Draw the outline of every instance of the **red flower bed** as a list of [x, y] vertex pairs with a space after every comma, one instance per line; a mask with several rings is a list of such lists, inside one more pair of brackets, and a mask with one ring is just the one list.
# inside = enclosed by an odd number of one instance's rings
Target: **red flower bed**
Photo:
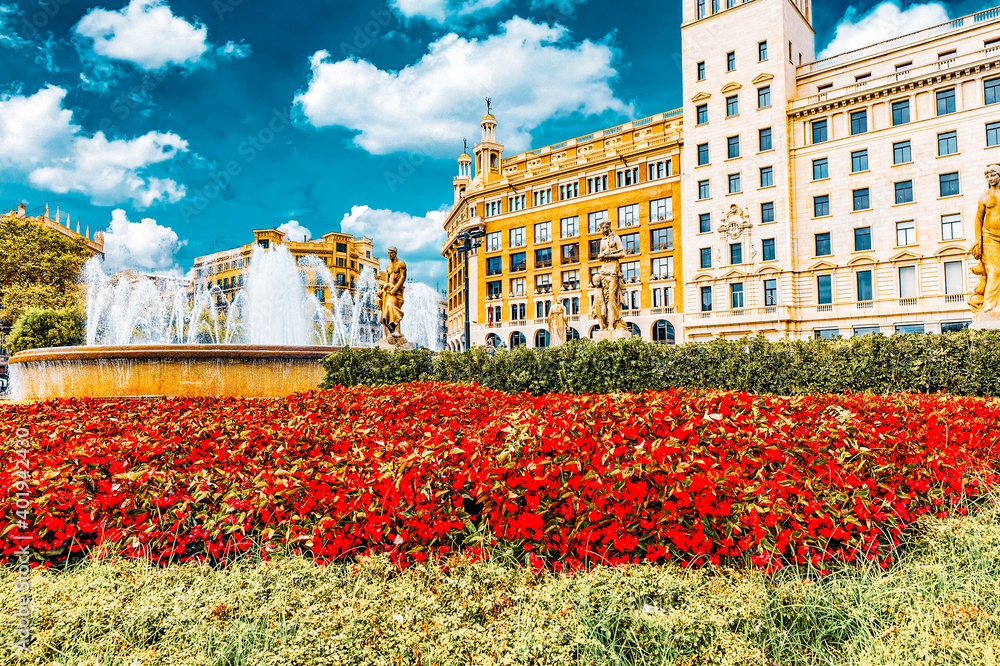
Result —
[[[285, 543], [324, 562], [384, 551], [403, 564], [466, 549], [474, 556], [493, 541], [538, 565], [572, 569], [594, 563], [676, 560], [689, 563], [747, 556], [768, 570], [792, 562], [871, 559], [885, 565], [904, 530], [923, 514], [947, 515], [963, 497], [980, 495], [1000, 479], [996, 464], [1000, 447], [1000, 406], [979, 399], [921, 395], [770, 397], [699, 391], [672, 391], [637, 395], [528, 397], [463, 386], [422, 384], [315, 392], [272, 401], [193, 399], [114, 401], [70, 400], [0, 408], [1, 492], [13, 499], [20, 482], [14, 451], [17, 427], [30, 430], [30, 551], [46, 564], [100, 546], [155, 559], [223, 559], [261, 543], [265, 553]], [[20, 547], [13, 500], [0, 506], [0, 535], [5, 559]]]

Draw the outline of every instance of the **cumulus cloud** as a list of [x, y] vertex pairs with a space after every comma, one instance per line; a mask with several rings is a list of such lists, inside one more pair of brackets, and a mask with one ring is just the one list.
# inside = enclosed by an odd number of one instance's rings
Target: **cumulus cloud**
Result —
[[304, 238], [312, 239], [312, 232], [307, 228], [303, 226], [296, 220], [290, 220], [290, 221], [277, 227], [277, 231], [282, 231], [285, 235], [285, 240], [300, 241]]
[[112, 214], [112, 218], [109, 229], [105, 231], [104, 245], [105, 257], [104, 267], [107, 272], [114, 272], [128, 269], [150, 273], [180, 275], [180, 270], [175, 261], [176, 254], [185, 244], [171, 228], [160, 225], [154, 219], [146, 218], [137, 223], [130, 222], [125, 211], [121, 209], [115, 209]]
[[912, 5], [904, 10], [901, 6], [899, 0], [885, 0], [866, 13], [861, 14], [855, 6], [849, 6], [844, 16], [837, 24], [833, 38], [829, 45], [821, 51], [818, 57], [822, 59], [850, 51], [939, 24], [947, 22], [949, 18], [946, 6], [938, 1]]
[[[405, 19], [417, 19], [436, 24], [460, 23], [472, 18], [480, 18], [484, 15], [497, 12], [510, 4], [512, 0], [390, 0], [390, 7]], [[574, 13], [577, 5], [584, 4], [588, 0], [531, 0], [530, 7], [532, 11], [552, 10], [564, 16]]]
[[236, 58], [249, 56], [248, 46], [229, 42], [217, 49], [208, 42], [208, 28], [203, 23], [192, 23], [181, 17], [175, 16], [166, 0], [132, 0], [118, 12], [96, 7], [89, 11], [77, 24], [74, 29], [77, 35], [89, 41], [93, 53], [97, 58], [131, 63], [142, 70], [158, 70], [172, 66], [189, 68], [210, 62], [209, 57], [214, 50], [222, 58]]
[[478, 120], [487, 96], [494, 99], [506, 147], [516, 152], [530, 146], [532, 130], [546, 120], [578, 113], [589, 115], [611, 111], [628, 117], [634, 110], [616, 97], [609, 82], [617, 76], [612, 47], [588, 40], [572, 43], [567, 28], [515, 17], [500, 26], [500, 33], [481, 39], [470, 39], [451, 33], [430, 44], [426, 56], [399, 71], [381, 70], [368, 61], [353, 59], [331, 61], [328, 51], [319, 51], [311, 57], [312, 73], [307, 88], [295, 97], [296, 112], [314, 127], [342, 126], [358, 132], [354, 142], [372, 154], [410, 151], [444, 156], [452, 153], [457, 139], [479, 135]]
[[15, 24], [20, 12], [16, 4], [12, 4], [0, 3], [0, 47], [13, 48], [18, 48], [23, 45], [25, 41], [19, 32]]
[[443, 211], [432, 211], [421, 217], [385, 209], [373, 209], [366, 205], [352, 207], [351, 211], [341, 220], [341, 231], [358, 237], [365, 236], [373, 239], [376, 253], [385, 260], [388, 247], [397, 247], [399, 258], [406, 262], [408, 277], [431, 285], [446, 279], [446, 267], [440, 253], [446, 237], [442, 226], [447, 214]]
[[0, 170], [22, 175], [34, 186], [57, 193], [75, 192], [89, 196], [94, 204], [108, 205], [132, 200], [138, 207], [147, 207], [159, 201], [176, 202], [184, 196], [185, 188], [169, 178], [159, 178], [148, 174], [148, 167], [173, 160], [188, 149], [188, 143], [176, 134], [153, 132], [131, 139], [108, 139], [102, 131], [88, 137], [73, 123], [72, 112], [62, 107], [67, 90], [49, 85], [30, 96], [17, 95], [0, 97]]

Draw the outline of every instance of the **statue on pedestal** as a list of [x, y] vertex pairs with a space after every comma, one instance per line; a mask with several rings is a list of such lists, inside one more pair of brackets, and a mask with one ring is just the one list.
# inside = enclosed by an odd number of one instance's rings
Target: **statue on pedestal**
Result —
[[387, 252], [390, 262], [386, 270], [386, 278], [378, 292], [378, 306], [380, 313], [380, 321], [383, 327], [385, 341], [388, 345], [397, 346], [407, 345], [407, 342], [401, 331], [401, 321], [403, 317], [404, 292], [406, 277], [406, 264], [397, 258], [397, 251], [395, 247], [390, 247]]
[[973, 257], [980, 262], [971, 269], [973, 273], [980, 276], [980, 280], [969, 302], [970, 306], [977, 316], [975, 328], [1000, 328], [1000, 165], [995, 164], [987, 167], [985, 174], [989, 188], [979, 199], [974, 225], [975, 243], [971, 252]]
[[556, 301], [549, 314], [548, 319], [548, 327], [550, 334], [550, 346], [557, 346], [565, 343], [567, 339], [568, 327], [568, 319], [566, 311], [564, 307], [560, 302]]
[[630, 333], [621, 315], [621, 289], [622, 275], [620, 271], [620, 261], [626, 254], [620, 237], [612, 231], [610, 220], [604, 218], [599, 225], [604, 237], [601, 242], [598, 258], [602, 263], [598, 272], [594, 277], [591, 285], [597, 289], [595, 297], [595, 310], [601, 329], [596, 336], [596, 340], [609, 339], [618, 339], [630, 337]]

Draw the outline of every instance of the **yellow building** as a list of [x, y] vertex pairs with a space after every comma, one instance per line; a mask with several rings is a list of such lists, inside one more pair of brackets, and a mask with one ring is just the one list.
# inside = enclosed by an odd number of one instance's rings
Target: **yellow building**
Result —
[[92, 239], [90, 235], [89, 224], [81, 234], [81, 226], [80, 219], [77, 218], [75, 232], [72, 227], [71, 215], [67, 214], [63, 223], [61, 212], [58, 208], [54, 220], [50, 215], [49, 205], [46, 201], [44, 211], [41, 215], [33, 216], [28, 215], [24, 204], [20, 204], [16, 210], [11, 210], [5, 213], [0, 213], [0, 217], [22, 219], [33, 221], [45, 227], [56, 231], [70, 238], [81, 238], [86, 242], [86, 246], [91, 255], [104, 258], [104, 234], [100, 231], [95, 232]]
[[483, 135], [472, 156], [464, 153], [459, 159], [459, 174], [454, 180], [454, 205], [444, 223], [448, 238], [442, 253], [448, 262], [448, 348], [460, 349], [464, 339], [464, 260], [456, 245], [457, 233], [481, 228], [486, 234], [479, 249], [469, 253], [470, 312], [471, 344], [482, 345], [491, 339], [497, 345], [543, 347], [548, 345], [547, 316], [554, 302], [562, 302], [570, 319], [571, 337], [590, 337], [598, 324], [592, 314], [591, 278], [599, 269], [600, 221], [607, 218], [629, 254], [622, 262], [623, 317], [635, 333], [650, 341], [673, 342], [680, 339], [682, 289], [680, 236], [675, 227], [680, 218], [680, 157], [682, 138], [680, 113], [671, 111], [507, 158], [496, 136], [497, 121], [491, 114], [482, 118]]
[[329, 308], [333, 299], [345, 290], [354, 290], [362, 271], [367, 267], [379, 273], [379, 260], [374, 255], [372, 238], [356, 238], [348, 234], [334, 232], [326, 234], [319, 239], [307, 241], [287, 241], [282, 231], [276, 229], [254, 230], [254, 242], [240, 247], [199, 257], [194, 260], [192, 289], [218, 287], [223, 295], [219, 302], [220, 306], [231, 300], [244, 285], [254, 246], [258, 245], [266, 249], [284, 244], [296, 260], [308, 256], [315, 256], [322, 260], [333, 276], [333, 284], [328, 284], [314, 271], [308, 271], [307, 287], [315, 293], [319, 301]]

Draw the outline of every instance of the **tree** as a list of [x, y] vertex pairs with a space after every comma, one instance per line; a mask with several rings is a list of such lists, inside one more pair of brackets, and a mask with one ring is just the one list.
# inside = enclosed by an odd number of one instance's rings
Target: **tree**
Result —
[[78, 345], [83, 344], [85, 339], [85, 317], [82, 309], [70, 307], [56, 310], [36, 308], [29, 308], [15, 323], [6, 340], [6, 346], [12, 354], [29, 349]]
[[86, 243], [82, 238], [71, 238], [30, 220], [11, 217], [0, 218], [0, 323], [9, 325], [20, 318], [29, 307], [60, 309], [83, 306], [83, 292], [78, 283], [80, 270], [90, 256]]

